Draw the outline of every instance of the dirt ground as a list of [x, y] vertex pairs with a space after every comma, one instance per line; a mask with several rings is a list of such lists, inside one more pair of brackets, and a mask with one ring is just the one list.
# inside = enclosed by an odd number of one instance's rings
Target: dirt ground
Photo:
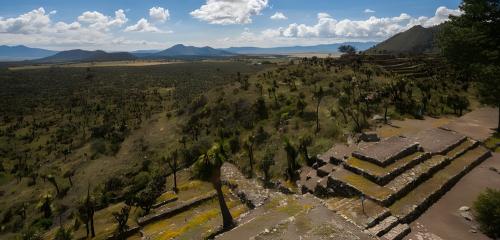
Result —
[[432, 128], [441, 127], [457, 119], [451, 115], [446, 117], [438, 118], [426, 117], [422, 120], [414, 119], [396, 120], [392, 120], [389, 125], [383, 125], [375, 130], [380, 137], [385, 138], [402, 135], [408, 136], [409, 135], [413, 135], [421, 131], [427, 130]]
[[495, 154], [473, 170], [459, 181], [452, 189], [415, 221], [411, 225], [412, 229], [412, 233], [405, 238], [409, 240], [427, 240], [434, 239], [471, 240], [469, 239], [485, 240], [490, 238], [479, 232], [472, 234], [471, 229], [478, 224], [474, 221], [466, 221], [460, 214], [458, 209], [463, 206], [472, 207], [474, 201], [477, 197], [479, 193], [483, 191], [487, 188], [493, 188], [500, 189], [500, 174], [491, 170], [490, 167], [494, 167], [500, 170], [500, 153], [493, 153]]

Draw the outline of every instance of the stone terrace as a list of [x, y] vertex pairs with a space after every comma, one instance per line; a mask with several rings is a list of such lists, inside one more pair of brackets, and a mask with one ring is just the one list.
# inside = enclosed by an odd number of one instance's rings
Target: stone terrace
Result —
[[406, 156], [417, 151], [419, 144], [412, 139], [404, 137], [397, 137], [392, 137], [382, 141], [376, 144], [370, 145], [366, 147], [353, 152], [352, 156], [365, 161], [371, 162], [380, 166], [386, 166], [392, 163], [398, 159], [402, 157]]
[[[322, 156], [321, 164], [317, 164], [314, 168], [303, 168], [301, 174], [301, 178], [298, 183], [304, 193], [309, 192], [321, 197], [337, 196], [325, 201], [327, 207], [372, 235], [384, 239], [401, 239], [411, 231], [408, 224], [421, 214], [455, 184], [458, 180], [479, 163], [492, 154], [478, 142], [456, 132], [444, 129], [436, 128], [418, 133], [412, 136], [402, 137], [392, 137], [373, 144], [359, 144], [356, 149], [345, 147], [339, 148], [334, 147]], [[340, 153], [339, 149], [343, 148], [344, 152]], [[351, 156], [346, 149], [352, 151]]]

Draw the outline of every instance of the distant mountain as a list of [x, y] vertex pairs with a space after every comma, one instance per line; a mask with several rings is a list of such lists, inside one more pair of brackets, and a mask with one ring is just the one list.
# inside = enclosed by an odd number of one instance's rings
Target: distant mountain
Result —
[[165, 57], [225, 57], [237, 55], [237, 54], [222, 50], [215, 49], [207, 46], [205, 47], [201, 47], [187, 46], [179, 44], [172, 47], [162, 51], [149, 55], [148, 57], [158, 58]]
[[53, 51], [44, 49], [36, 48], [32, 48], [21, 45], [15, 46], [9, 46], [3, 45], [1, 46], [0, 47], [0, 60], [3, 61], [15, 61], [28, 60], [47, 57], [53, 55], [57, 53], [57, 51]]
[[135, 51], [129, 52], [133, 55], [140, 58], [149, 56], [150, 55], [160, 52], [162, 50], [139, 50]]
[[439, 30], [440, 26], [436, 26], [429, 28], [425, 28], [419, 25], [417, 25], [406, 31], [401, 33], [397, 34], [383, 42], [378, 44], [372, 48], [368, 49], [365, 53], [370, 54], [411, 54], [434, 53], [438, 51], [435, 41], [436, 35]]
[[48, 63], [71, 62], [80, 62], [101, 61], [118, 61], [133, 60], [137, 59], [137, 57], [127, 52], [120, 52], [108, 53], [100, 50], [96, 51], [88, 51], [77, 49], [75, 50], [63, 51], [51, 56], [40, 59], [34, 61], [39, 62]]
[[220, 49], [226, 51], [241, 54], [281, 54], [304, 53], [338, 53], [338, 48], [342, 45], [351, 45], [355, 47], [359, 51], [363, 51], [377, 44], [377, 42], [347, 42], [345, 43], [327, 44], [308, 46], [302, 46], [280, 47], [267, 48], [249, 47], [235, 47]]

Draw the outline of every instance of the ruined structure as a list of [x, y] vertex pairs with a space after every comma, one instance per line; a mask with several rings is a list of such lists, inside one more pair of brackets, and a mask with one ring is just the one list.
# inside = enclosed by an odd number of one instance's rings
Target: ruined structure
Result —
[[325, 198], [325, 203], [329, 208], [372, 235], [385, 239], [401, 239], [411, 231], [408, 224], [414, 220], [451, 188], [458, 180], [474, 167], [491, 155], [490, 151], [481, 146], [479, 142], [453, 131], [439, 128], [424, 131], [412, 136], [400, 136], [388, 138], [374, 143], [364, 143], [354, 147], [336, 146], [319, 157], [319, 162], [312, 168], [302, 168], [298, 183], [303, 193], [313, 193], [318, 196]]

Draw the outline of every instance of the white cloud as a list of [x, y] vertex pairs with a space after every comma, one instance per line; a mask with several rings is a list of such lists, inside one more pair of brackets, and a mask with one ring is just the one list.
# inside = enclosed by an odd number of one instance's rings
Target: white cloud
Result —
[[222, 38], [212, 43], [221, 46], [254, 46], [267, 47], [301, 45], [308, 45], [338, 43], [352, 41], [382, 41], [393, 35], [406, 30], [416, 25], [422, 25], [428, 27], [441, 23], [447, 20], [450, 14], [460, 14], [459, 10], [448, 9], [444, 7], [439, 7], [433, 17], [413, 17], [407, 14], [403, 13], [398, 16], [382, 18], [373, 17], [363, 20], [354, 20], [348, 19], [338, 20], [327, 13], [317, 13], [317, 23], [310, 25], [295, 23], [290, 24], [286, 27], [266, 29], [259, 32], [253, 32], [246, 28], [239, 36]]
[[87, 11], [78, 17], [78, 22], [89, 24], [89, 27], [100, 30], [107, 31], [111, 27], [116, 27], [114, 26], [120, 27], [125, 24], [128, 20], [126, 17], [124, 10], [120, 9], [115, 12], [115, 17], [106, 16], [99, 12], [95, 11]]
[[288, 19], [284, 14], [280, 12], [276, 12], [275, 14], [270, 17], [270, 19], [275, 20], [284, 20]]
[[268, 7], [268, 0], [207, 0], [206, 4], [195, 10], [190, 13], [193, 17], [211, 24], [229, 25], [232, 24], [247, 24], [252, 22], [251, 16], [260, 14], [262, 10]]
[[371, 9], [366, 9], [365, 8], [364, 13], [375, 13], [375, 11]]
[[128, 26], [124, 31], [127, 32], [149, 32], [159, 33], [163, 32], [149, 22], [145, 18], [141, 18], [135, 25]]
[[26, 34], [38, 33], [43, 31], [50, 26], [51, 22], [50, 17], [50, 13], [47, 15], [44, 8], [38, 8], [14, 18], [0, 19], [0, 33]]
[[142, 46], [145, 44], [149, 46], [163, 46], [162, 44], [143, 40], [139, 41], [128, 40], [116, 35], [116, 31], [111, 31], [111, 27], [119, 27], [127, 23], [127, 19], [123, 10], [117, 10], [114, 17], [110, 17], [98, 12], [92, 11], [82, 13], [74, 22], [53, 22], [50, 15], [57, 14], [55, 10], [47, 13], [44, 8], [39, 8], [12, 18], [4, 18], [0, 17], [0, 44], [14, 45], [23, 44], [31, 46], [46, 47], [53, 49], [65, 50], [73, 48], [92, 49], [122, 49], [126, 46]]
[[445, 22], [448, 18], [450, 14], [455, 15], [460, 14], [460, 10], [447, 9], [446, 7], [439, 7], [436, 11], [435, 16], [431, 17], [424, 17], [415, 18], [405, 13], [395, 17], [378, 18], [373, 16], [365, 20], [356, 20], [344, 19], [339, 21], [335, 19], [327, 13], [319, 13], [317, 17], [317, 24], [311, 25], [293, 23], [284, 28], [275, 29], [266, 31], [267, 33], [271, 32], [278, 33], [279, 31], [279, 36], [285, 37], [308, 38], [314, 37], [321, 38], [339, 38], [372, 39], [383, 39], [391, 36], [395, 34], [406, 30], [416, 25], [422, 25], [425, 27], [430, 27]]
[[149, 15], [151, 19], [156, 21], [163, 22], [164, 22], [170, 18], [170, 14], [168, 9], [165, 9], [161, 7], [154, 7], [149, 10]]

